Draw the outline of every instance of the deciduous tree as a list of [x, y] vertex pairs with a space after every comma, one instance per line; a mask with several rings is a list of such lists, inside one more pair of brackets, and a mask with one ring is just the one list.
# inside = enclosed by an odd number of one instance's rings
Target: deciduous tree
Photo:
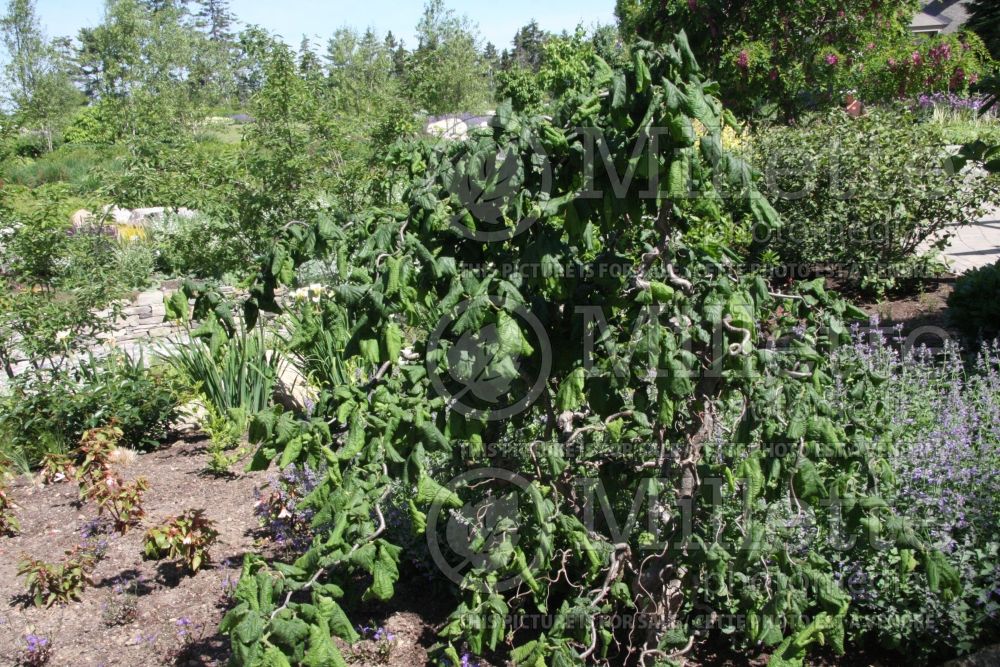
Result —
[[408, 86], [417, 102], [430, 113], [436, 114], [459, 111], [473, 111], [481, 109], [490, 97], [485, 63], [478, 50], [478, 30], [467, 18], [458, 16], [444, 5], [443, 0], [429, 0], [417, 29], [418, 46], [412, 57], [412, 62], [408, 70]]
[[10, 0], [5, 16], [0, 21], [3, 43], [8, 53], [8, 62], [6, 73], [9, 84], [10, 101], [16, 107], [21, 124], [26, 127], [40, 130], [45, 137], [49, 151], [53, 149], [53, 133], [65, 120], [72, 109], [80, 103], [80, 94], [73, 86], [67, 71], [67, 62], [46, 38], [40, 27], [33, 0]]

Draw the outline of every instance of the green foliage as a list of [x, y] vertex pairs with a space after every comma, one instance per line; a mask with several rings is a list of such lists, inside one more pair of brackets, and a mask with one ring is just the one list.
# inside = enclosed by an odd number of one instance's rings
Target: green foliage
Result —
[[1000, 59], [1000, 6], [990, 0], [973, 0], [967, 5], [971, 15], [967, 25], [979, 35], [995, 59]]
[[71, 449], [84, 429], [85, 417], [75, 401], [77, 386], [64, 374], [41, 379], [22, 376], [20, 380], [10, 385], [0, 398], [0, 452], [12, 461], [21, 472], [27, 473], [49, 453], [64, 454]]
[[41, 560], [26, 558], [19, 563], [17, 575], [25, 577], [29, 596], [37, 607], [50, 607], [55, 604], [65, 604], [79, 599], [83, 591], [92, 584], [91, 574], [100, 559], [100, 551], [92, 545], [82, 545], [66, 551], [63, 560], [58, 563], [48, 563]]
[[336, 154], [334, 146], [335, 128], [332, 116], [313, 87], [299, 76], [293, 53], [283, 45], [274, 45], [264, 57], [265, 84], [255, 98], [252, 113], [255, 120], [248, 128], [244, 143], [246, 150], [241, 156], [244, 171], [230, 200], [241, 235], [236, 238], [248, 247], [244, 256], [248, 260], [259, 255], [289, 220], [314, 220], [321, 198], [325, 176], [332, 173]]
[[230, 409], [227, 414], [221, 415], [217, 414], [212, 404], [208, 402], [205, 407], [208, 413], [207, 417], [201, 422], [201, 428], [209, 438], [207, 449], [209, 457], [208, 470], [214, 474], [221, 475], [229, 474], [233, 465], [246, 455], [246, 448], [242, 446], [243, 437], [247, 430], [249, 420], [245, 410], [241, 409]]
[[[934, 109], [929, 115], [928, 121], [939, 126], [945, 143], [949, 145], [971, 145], [994, 146], [1000, 145], [1000, 119], [990, 114], [979, 114], [973, 110], [950, 110], [936, 105]], [[973, 161], [981, 163], [995, 159], [986, 155], [985, 151], [977, 156], [971, 156]], [[1000, 161], [994, 161], [992, 165], [994, 171], [1000, 170]]]
[[2, 278], [3, 293], [0, 297], [0, 361], [9, 377], [13, 377], [13, 364], [25, 360], [34, 370], [49, 369], [60, 370], [68, 365], [68, 352], [82, 349], [95, 341], [98, 334], [108, 330], [111, 322], [97, 312], [112, 307], [114, 300], [123, 294], [114, 272], [114, 241], [93, 228], [70, 231], [69, 216], [64, 206], [65, 192], [41, 193], [30, 210], [15, 212], [0, 208], [0, 229], [5, 238], [1, 259], [6, 268]]
[[[998, 186], [997, 180], [958, 173], [948, 162], [939, 127], [904, 111], [874, 109], [857, 120], [838, 110], [794, 127], [781, 127], [763, 132], [753, 140], [750, 149], [754, 163], [763, 171], [775, 207], [787, 223], [772, 245], [783, 261], [797, 270], [819, 267], [832, 268], [845, 282], [875, 294], [930, 275], [935, 266], [925, 252], [944, 249], [948, 237], [940, 233], [949, 225], [973, 222], [983, 214], [985, 203], [994, 199]], [[927, 251], [921, 246], [932, 239]]]
[[571, 90], [580, 90], [585, 88], [591, 83], [591, 73], [596, 61], [596, 52], [593, 45], [587, 38], [586, 30], [579, 26], [572, 36], [552, 36], [543, 44], [541, 65], [538, 75], [540, 85], [554, 96], [558, 97]]
[[921, 664], [938, 664], [958, 654], [968, 654], [998, 639], [993, 617], [1000, 608], [994, 592], [998, 581], [998, 521], [1000, 487], [992, 477], [980, 471], [994, 469], [1000, 456], [1000, 438], [996, 428], [998, 410], [996, 398], [1000, 371], [996, 347], [988, 344], [973, 361], [963, 362], [961, 350], [952, 343], [933, 354], [923, 348], [900, 353], [880, 334], [874, 331], [861, 335], [853, 347], [841, 351], [842, 358], [865, 364], [886, 380], [873, 394], [876, 399], [868, 410], [891, 424], [886, 438], [875, 446], [894, 471], [883, 493], [888, 502], [918, 524], [927, 526], [935, 542], [941, 547], [941, 557], [957, 575], [960, 586], [954, 597], [930, 590], [930, 581], [917, 571], [918, 557], [909, 550], [896, 548], [868, 550], [862, 557], [846, 561], [834, 552], [828, 555], [834, 562], [843, 563], [843, 578], [854, 599], [847, 624], [855, 641], [875, 641]]
[[248, 554], [245, 558], [241, 575], [235, 594], [236, 606], [226, 614], [219, 630], [230, 635], [233, 643], [233, 662], [246, 665], [270, 662], [276, 664], [331, 665], [335, 667], [346, 667], [346, 662], [331, 637], [338, 637], [350, 643], [360, 638], [337, 601], [344, 596], [344, 591], [332, 583], [309, 586], [309, 602], [292, 601], [292, 593], [305, 587], [270, 570], [260, 557]]
[[53, 150], [53, 135], [81, 100], [81, 95], [73, 85], [69, 75], [69, 65], [64, 55], [55, 49], [43, 35], [32, 0], [9, 0], [7, 14], [0, 18], [0, 36], [8, 54], [5, 71], [11, 98], [17, 109], [17, 117], [25, 127], [38, 129], [44, 138], [48, 152]]
[[915, 96], [921, 93], [938, 92], [964, 93], [974, 84], [996, 67], [981, 40], [973, 33], [959, 33], [912, 41], [891, 42], [884, 44], [869, 43], [854, 64], [844, 62], [828, 68], [828, 80], [831, 88], [840, 90], [853, 89], [859, 98], [868, 101], [885, 101]]
[[971, 270], [959, 278], [952, 293], [948, 296], [949, 316], [952, 324], [961, 331], [968, 340], [991, 340], [1000, 334], [1000, 261], [991, 265]]
[[[757, 226], [765, 237], [780, 225], [779, 215], [755, 189], [753, 169], [721, 147], [722, 126], [733, 125], [681, 35], [662, 50], [639, 42], [622, 70], [594, 57], [587, 77], [556, 102], [551, 119], [499, 107], [494, 125], [464, 142], [403, 142], [391, 153], [402, 193], [399, 206], [321, 217], [312, 225], [292, 225], [271, 249], [243, 307], [249, 323], [276, 307], [273, 290], [295, 283], [296, 267], [319, 259], [336, 267], [319, 298], [295, 318], [289, 345], [320, 393], [311, 414], [297, 416], [277, 408], [256, 415], [249, 436], [259, 447], [251, 467], [302, 465], [327, 473], [299, 506], [315, 511], [313, 544], [297, 561], [268, 568], [259, 558], [247, 556], [234, 607], [223, 621], [236, 664], [341, 664], [329, 636], [356, 639], [336, 599], [389, 600], [406, 568], [386, 520], [386, 502], [397, 484], [408, 490], [407, 512], [414, 532], [470, 566], [457, 577], [453, 611], [441, 634], [440, 656], [458, 664], [461, 645], [476, 654], [507, 648], [517, 664], [575, 664], [624, 658], [623, 650], [674, 652], [698, 637], [698, 615], [706, 596], [741, 618], [757, 618], [749, 627], [724, 627], [734, 642], [775, 647], [773, 664], [801, 664], [813, 645], [829, 645], [842, 654], [850, 597], [837, 585], [832, 564], [815, 551], [797, 552], [773, 519], [800, 514], [860, 537], [875, 515], [894, 519], [885, 539], [918, 553], [931, 589], [953, 596], [955, 576], [922, 531], [887, 508], [878, 491], [891, 471], [868, 458], [866, 446], [884, 427], [861, 411], [839, 410], [827, 395], [836, 382], [828, 353], [849, 340], [846, 323], [862, 314], [825, 290], [820, 280], [791, 287], [789, 295], [774, 295], [764, 279], [745, 268], [763, 249], [752, 245], [747, 256], [687, 233], [706, 222]], [[617, 177], [595, 168], [593, 189], [605, 191], [604, 198], [580, 197], [586, 138], [578, 126], [602, 132], [611, 164], [635, 164], [641, 179], [653, 172], [662, 184], [659, 198], [638, 196], [641, 182], [612, 197]], [[616, 517], [645, 497], [632, 518], [658, 535], [588, 521], [581, 481], [603, 484]], [[839, 375], [859, 409], [878, 377], [857, 366]], [[499, 480], [462, 477], [499, 464], [524, 479], [515, 503]], [[634, 157], [631, 149], [650, 127], [672, 128], [655, 154]], [[605, 309], [592, 355], [573, 345], [590, 326], [580, 312]], [[763, 573], [761, 587], [705, 592], [708, 576], [744, 582]], [[524, 614], [550, 618], [544, 630], [506, 632], [508, 620]], [[635, 613], [657, 619], [637, 634], [612, 620]], [[714, 416], [725, 406], [741, 406], [731, 431]], [[452, 542], [455, 529], [468, 531], [469, 545]], [[219, 296], [207, 289], [194, 297], [207, 305]], [[785, 442], [795, 447], [777, 456], [768, 447]], [[504, 170], [489, 171], [498, 154], [506, 155]], [[707, 130], [699, 141], [692, 126], [695, 119]], [[658, 498], [679, 498], [688, 512]]]
[[149, 487], [146, 479], [140, 478], [130, 483], [125, 481], [120, 475], [109, 468], [105, 468], [99, 477], [86, 488], [81, 486], [82, 495], [87, 500], [97, 504], [100, 516], [107, 516], [111, 519], [114, 530], [123, 536], [131, 528], [138, 524], [145, 514], [142, 504], [143, 496]]
[[118, 279], [126, 289], [137, 291], [143, 290], [150, 286], [158, 258], [158, 248], [144, 237], [118, 239], [115, 248], [115, 268]]
[[118, 351], [113, 351], [101, 360], [91, 356], [77, 369], [77, 377], [82, 387], [82, 412], [87, 415], [87, 427], [95, 427], [105, 423], [113, 424], [123, 431], [123, 446], [143, 450], [153, 449], [165, 440], [172, 424], [176, 418], [180, 397], [180, 387], [166, 372], [167, 368], [157, 365], [148, 368], [142, 351], [134, 356]]
[[537, 73], [543, 60], [543, 48], [545, 44], [552, 36], [540, 28], [536, 20], [532, 20], [520, 28], [514, 36], [512, 41], [513, 47], [507, 56], [510, 62], [505, 64], [511, 69], [524, 68]]
[[190, 343], [175, 342], [171, 351], [163, 359], [191, 384], [211, 407], [216, 415], [252, 414], [264, 409], [269, 405], [282, 364], [280, 355], [270, 346], [263, 329], [259, 327], [249, 331], [240, 329], [238, 334], [227, 340], [221, 328], [216, 329], [210, 323], [192, 331]]
[[107, 145], [113, 143], [115, 136], [115, 128], [112, 121], [108, 118], [109, 106], [97, 102], [81, 108], [72, 116], [63, 132], [63, 141], [69, 144], [98, 145]]
[[539, 108], [544, 98], [544, 93], [533, 71], [516, 64], [497, 73], [495, 81], [495, 91], [496, 99], [501, 102], [509, 100], [514, 110], [523, 111]]
[[210, 561], [209, 549], [218, 537], [218, 533], [214, 528], [214, 522], [206, 518], [204, 510], [190, 509], [175, 517], [168, 518], [160, 524], [149, 529], [144, 537], [143, 548], [146, 558], [159, 560], [169, 559], [179, 561], [193, 574]]
[[239, 276], [246, 273], [246, 256], [239, 245], [231, 242], [232, 225], [208, 214], [197, 214], [192, 217], [168, 215], [163, 222], [156, 225], [153, 230], [154, 246], [157, 250], [156, 267], [166, 275], [190, 277], [204, 279], [220, 279], [227, 275]]
[[[234, 323], [231, 307], [215, 293], [210, 301], [197, 301], [192, 312], [189, 307], [189, 298], [199, 293], [203, 286], [188, 282], [166, 301], [168, 319], [187, 323], [192, 320], [202, 322], [194, 331], [188, 327], [189, 342], [174, 341], [169, 352], [164, 353], [164, 360], [200, 394], [208, 407], [210, 416], [220, 437], [238, 427], [240, 435], [245, 429], [248, 416], [265, 409], [269, 405], [283, 365], [282, 357], [270, 343], [262, 325], [249, 329]], [[223, 450], [229, 444], [220, 440]]]
[[428, 0], [421, 20], [417, 27], [418, 48], [413, 53], [407, 69], [407, 82], [410, 93], [421, 108], [432, 114], [455, 112], [474, 112], [483, 110], [489, 99], [489, 91], [487, 87], [486, 64], [478, 52], [477, 35], [474, 27], [466, 18], [456, 16], [454, 12], [446, 8], [442, 0]]
[[21, 529], [20, 522], [14, 512], [15, 505], [10, 499], [4, 484], [0, 481], [0, 536], [11, 536], [19, 533]]
[[4, 167], [3, 177], [9, 184], [37, 188], [47, 184], [64, 183], [76, 193], [83, 194], [93, 193], [100, 188], [116, 167], [115, 156], [107, 151], [83, 146], [61, 146], [58, 150], [32, 160], [14, 161]]
[[154, 449], [165, 439], [177, 414], [179, 387], [158, 368], [147, 369], [141, 354], [134, 358], [118, 351], [102, 359], [89, 358], [72, 371], [40, 375], [28, 372], [10, 383], [8, 394], [2, 397], [3, 410], [0, 414], [0, 431], [3, 435], [3, 451], [20, 461], [25, 470], [38, 464], [47, 453], [64, 453], [73, 448], [86, 429], [114, 423], [124, 431], [123, 445], [142, 450]]
[[140, 0], [111, 0], [107, 5], [102, 23], [92, 28], [84, 28], [79, 33], [80, 48], [76, 58], [81, 81], [88, 96], [99, 99], [118, 115], [110, 114], [105, 117], [116, 124], [116, 136], [125, 136], [144, 112], [137, 107], [144, 101], [158, 101], [161, 105], [182, 108], [189, 103], [191, 91], [183, 80], [192, 68], [195, 49], [201, 40], [197, 32], [183, 21], [185, 8], [172, 4], [156, 10]]

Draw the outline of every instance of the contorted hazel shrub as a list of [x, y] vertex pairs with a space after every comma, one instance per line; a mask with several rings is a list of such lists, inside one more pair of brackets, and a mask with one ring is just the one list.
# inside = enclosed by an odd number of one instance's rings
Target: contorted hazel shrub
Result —
[[[358, 638], [338, 599], [391, 600], [406, 567], [385, 518], [393, 488], [406, 486], [408, 519], [455, 598], [437, 650], [444, 662], [459, 665], [461, 652], [507, 651], [516, 665], [668, 665], [710, 634], [768, 651], [772, 665], [795, 665], [818, 644], [844, 651], [844, 621], [851, 603], [822, 552], [785, 537], [803, 524], [824, 526], [823, 538], [854, 537], [853, 550], [904, 544], [935, 595], [953, 595], [959, 579], [921, 531], [896, 514], [879, 495], [880, 482], [892, 472], [867, 447], [883, 426], [860, 408], [879, 379], [861, 365], [832, 366], [829, 353], [850, 340], [846, 321], [863, 315], [813, 281], [780, 294], [743, 267], [753, 261], [712, 240], [686, 234], [692, 226], [740, 224], [771, 231], [781, 221], [756, 190], [753, 170], [721, 146], [722, 126], [733, 121], [718, 102], [718, 87], [704, 80], [683, 37], [661, 49], [639, 42], [623, 71], [595, 59], [584, 86], [562, 95], [551, 118], [515, 113], [501, 105], [491, 126], [462, 142], [408, 141], [397, 146], [390, 157], [399, 200], [385, 208], [288, 226], [265, 260], [243, 310], [252, 325], [261, 309], [275, 310], [274, 289], [293, 283], [297, 265], [322, 258], [338, 268], [321, 301], [289, 331], [292, 353], [323, 369], [319, 398], [308, 417], [273, 409], [255, 417], [249, 434], [258, 447], [252, 467], [307, 465], [326, 474], [297, 508], [314, 510], [312, 544], [295, 562], [270, 564], [249, 555], [222, 631], [230, 634], [234, 664], [342, 664], [331, 634], [352, 642]], [[206, 315], [218, 304], [218, 293], [187, 291]], [[845, 404], [834, 404], [826, 390], [840, 381], [852, 387]], [[749, 620], [722, 628], [722, 613]], [[731, 422], [715, 417], [736, 407]], [[693, 120], [707, 128], [699, 140]], [[708, 599], [727, 605], [706, 610]]]

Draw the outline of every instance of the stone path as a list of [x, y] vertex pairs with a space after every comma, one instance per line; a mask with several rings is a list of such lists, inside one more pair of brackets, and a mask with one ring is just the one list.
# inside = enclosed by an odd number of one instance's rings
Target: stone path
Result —
[[950, 229], [955, 235], [952, 239], [950, 247], [944, 253], [950, 264], [954, 273], [961, 274], [973, 269], [989, 265], [1000, 260], [1000, 205], [978, 223], [962, 227], [957, 226]]

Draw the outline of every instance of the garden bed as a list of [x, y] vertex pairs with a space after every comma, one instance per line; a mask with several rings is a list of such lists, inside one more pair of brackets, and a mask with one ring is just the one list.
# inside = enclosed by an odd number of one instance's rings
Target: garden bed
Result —
[[[71, 482], [44, 486], [20, 476], [10, 490], [22, 528], [20, 535], [0, 540], [0, 595], [6, 602], [0, 629], [1, 660], [6, 664], [15, 664], [29, 632], [52, 642], [52, 665], [140, 665], [172, 657], [179, 664], [213, 664], [227, 654], [226, 642], [215, 634], [224, 609], [226, 582], [238, 579], [242, 554], [253, 547], [253, 490], [262, 475], [245, 475], [227, 479], [203, 475], [202, 442], [180, 442], [169, 448], [139, 457], [123, 471], [127, 478], [147, 477], [151, 487], [144, 500], [147, 524], [177, 514], [190, 507], [204, 508], [221, 534], [212, 551], [213, 564], [192, 577], [177, 573], [171, 564], [143, 560], [141, 545], [144, 531], [141, 525], [122, 536], [104, 534], [108, 550], [93, 574], [94, 586], [84, 592], [79, 602], [47, 609], [37, 609], [25, 595], [24, 580], [16, 575], [17, 564], [26, 555], [51, 561], [85, 539], [84, 529], [97, 514], [93, 505], [77, 505], [77, 486]], [[126, 590], [136, 591], [136, 620], [120, 625], [112, 625], [108, 605], [124, 599]]]
[[[98, 537], [107, 541], [106, 555], [93, 572], [94, 585], [83, 592], [80, 601], [47, 609], [35, 607], [25, 593], [24, 578], [16, 576], [18, 562], [26, 555], [49, 561], [58, 560], [63, 551], [83, 542], [87, 525], [97, 516], [93, 505], [77, 503], [77, 485], [72, 483], [43, 484], [20, 476], [9, 489], [22, 529], [19, 535], [0, 539], [0, 664], [17, 665], [30, 634], [47, 639], [51, 647], [50, 665], [224, 665], [229, 655], [228, 639], [217, 632], [218, 624], [229, 605], [229, 593], [239, 577], [244, 552], [263, 550], [254, 513], [255, 489], [267, 484], [268, 472], [219, 477], [205, 474], [205, 442], [199, 439], [179, 442], [156, 452], [140, 455], [122, 471], [127, 478], [147, 477], [151, 486], [143, 501], [147, 516], [143, 523], [123, 536], [111, 534]], [[189, 508], [204, 508], [221, 535], [210, 551], [213, 562], [193, 576], [177, 571], [172, 563], [143, 560], [141, 544], [146, 526]], [[414, 612], [399, 612], [378, 623], [393, 640], [388, 642], [366, 641], [343, 651], [352, 664], [411, 666], [426, 662], [426, 651], [419, 644], [433, 642], [433, 630]], [[120, 610], [129, 590], [134, 592], [135, 619], [129, 620]], [[427, 609], [418, 592], [411, 597]], [[126, 622], [114, 625], [113, 615]]]

